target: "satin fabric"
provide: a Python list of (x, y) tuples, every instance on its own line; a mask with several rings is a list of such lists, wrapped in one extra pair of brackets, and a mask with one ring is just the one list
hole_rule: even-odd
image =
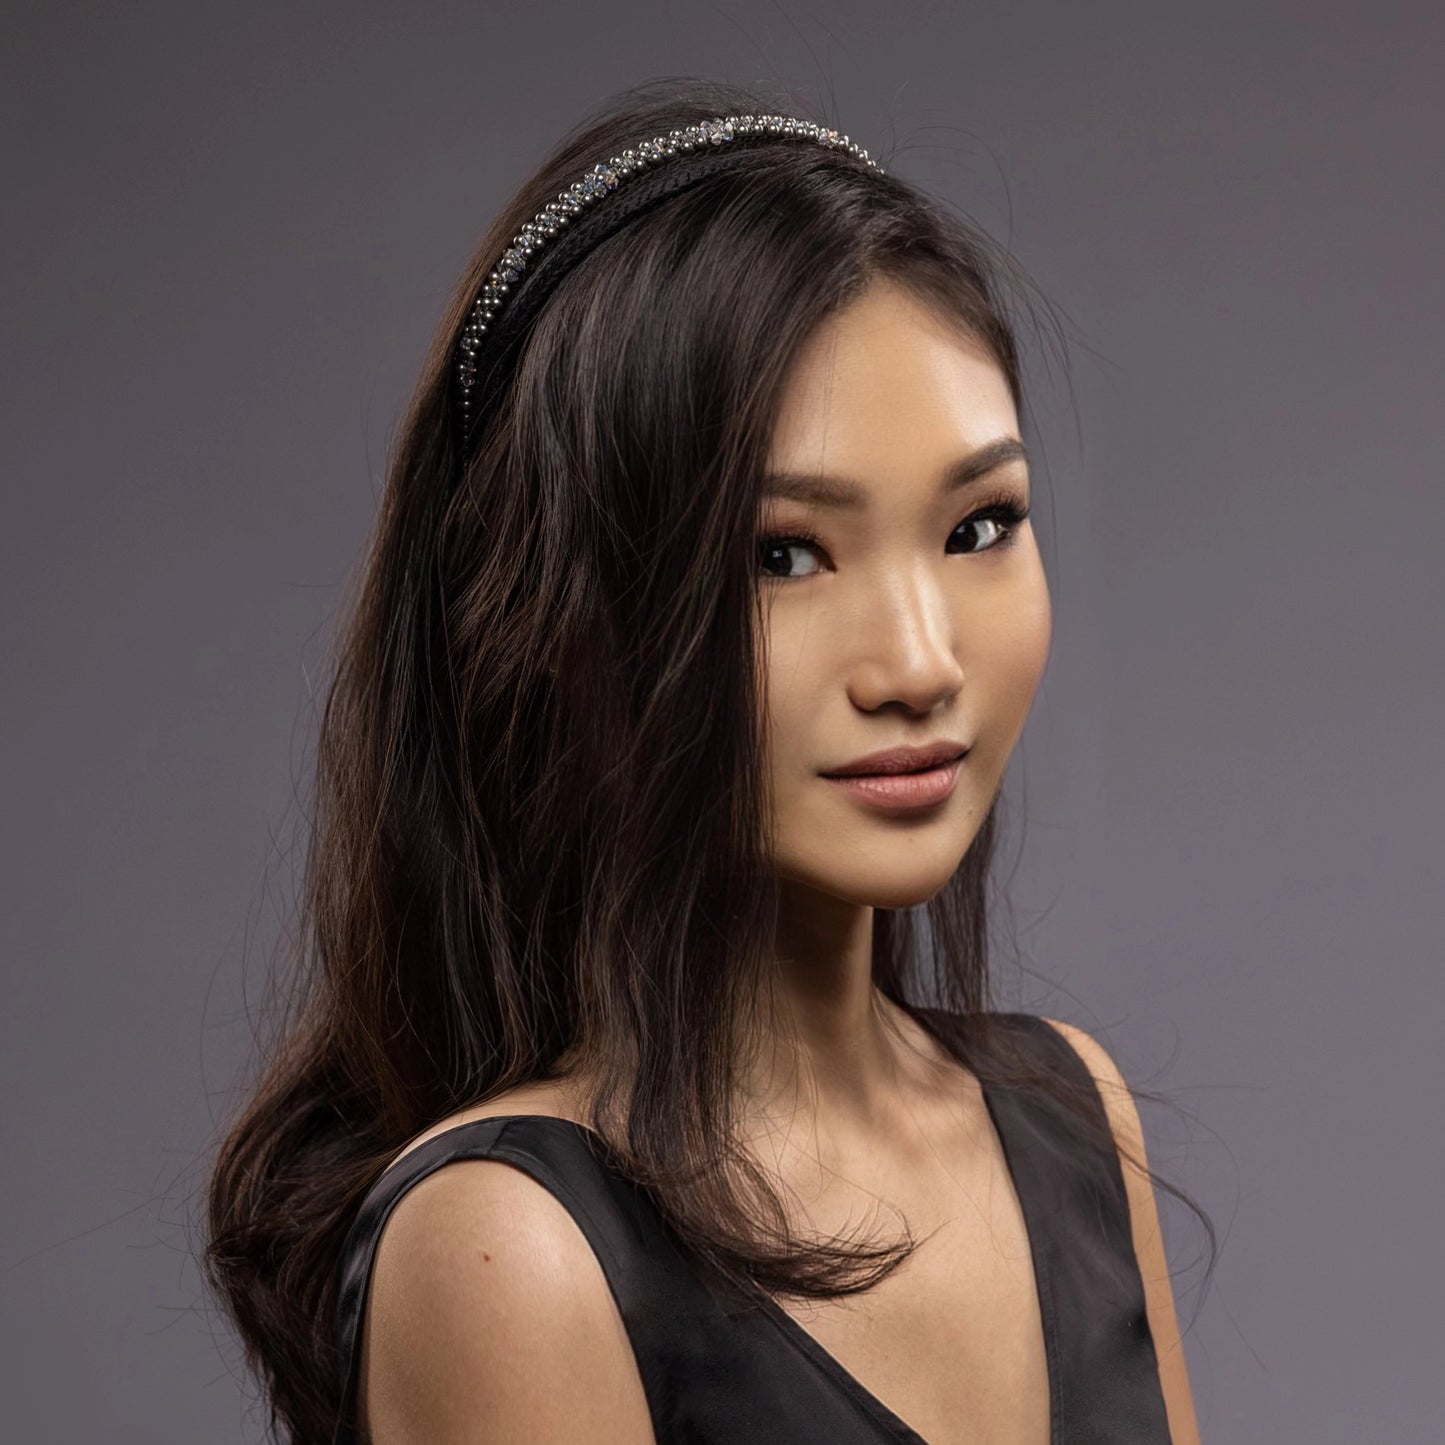
[[(412, 1186), (452, 1160), (492, 1158), (520, 1167), (551, 1192), (575, 1219), (601, 1264), (632, 1344), (659, 1445), (754, 1445), (758, 1442), (796, 1442), (800, 1445), (929, 1445), (767, 1296), (746, 1297), (705, 1277), (645, 1192), (608, 1167), (605, 1141), (580, 1123), (542, 1115), (506, 1115), (454, 1126), (417, 1147), (385, 1172), (366, 1195), (344, 1246), (336, 1326), (342, 1371), (343, 1415), (332, 1445), (354, 1445), (362, 1317), (374, 1254), (389, 1213)], [(1131, 1232), (1123, 1176), (1116, 1157), (1104, 1186), (1069, 1165), (1068, 1123), (1045, 1101), (1017, 1088), (984, 1083), (983, 1096), (1000, 1139), (1027, 1226), (1045, 1338), (1050, 1394), (1050, 1445), (1169, 1445), (1167, 1417)], [(994, 1015), (1050, 1065), (1087, 1085), (1103, 1118), (1103, 1107), (1086, 1066), (1066, 1039), (1042, 1019), (1025, 1013)], [(958, 1017), (926, 1008), (914, 1012), (951, 1048), (957, 1037)]]

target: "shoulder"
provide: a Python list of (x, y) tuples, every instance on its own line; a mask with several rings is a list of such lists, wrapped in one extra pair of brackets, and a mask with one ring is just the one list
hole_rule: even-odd
[(539, 1114), (578, 1120), (581, 1116), (580, 1102), (575, 1091), (560, 1081), (538, 1081), (523, 1084), (495, 1094), (484, 1101), (454, 1111), (410, 1139), (387, 1164), (389, 1169), (423, 1143), (453, 1127), (487, 1118), (513, 1114)]
[(598, 1259), (564, 1205), (528, 1173), (499, 1159), (461, 1159), (445, 1164), (408, 1190), (392, 1211), (377, 1247), (364, 1323), (359, 1410), (371, 1445), (411, 1445), (415, 1442), (557, 1441), (586, 1438), (614, 1445), (637, 1445), (652, 1439), (649, 1411), (625, 1327)]
[(1140, 1117), (1130, 1089), (1114, 1059), (1102, 1044), (1081, 1027), (1059, 1020), (1040, 1016), (1042, 1021), (1062, 1037), (1070, 1045), (1089, 1071), (1104, 1107), (1118, 1149), (1137, 1240), (1140, 1225), (1146, 1225), (1152, 1239), (1158, 1236), (1157, 1215), (1152, 1184), (1145, 1170), (1148, 1164)]
[(1104, 1106), (1116, 1141), (1137, 1159), (1144, 1160), (1144, 1141), (1138, 1111), (1127, 1083), (1110, 1053), (1089, 1033), (1076, 1025), (1052, 1018), (1040, 1016), (1042, 1021), (1064, 1038), (1089, 1070)]
[(1145, 1292), (1147, 1313), (1158, 1359), (1161, 1384), (1165, 1397), (1172, 1438), (1182, 1445), (1197, 1445), (1199, 1438), (1166, 1255), (1152, 1182), (1147, 1172), (1148, 1162), (1139, 1114), (1127, 1082), (1109, 1052), (1092, 1035), (1078, 1026), (1051, 1018), (1041, 1018), (1074, 1049), (1093, 1077), (1119, 1149), (1120, 1163), (1128, 1197), (1132, 1239)]

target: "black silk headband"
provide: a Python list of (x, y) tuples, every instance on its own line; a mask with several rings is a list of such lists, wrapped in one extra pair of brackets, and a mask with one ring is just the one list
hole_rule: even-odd
[(454, 374), (457, 393), (458, 441), (462, 470), (472, 455), (480, 423), (503, 391), (529, 326), (563, 276), (580, 257), (650, 208), (708, 179), (746, 164), (745, 150), (738, 140), (802, 140), (845, 151), (880, 173), (882, 168), (844, 134), (798, 118), (781, 116), (729, 116), (672, 131), (599, 164), (550, 203), (513, 238), (475, 300), (458, 345)]

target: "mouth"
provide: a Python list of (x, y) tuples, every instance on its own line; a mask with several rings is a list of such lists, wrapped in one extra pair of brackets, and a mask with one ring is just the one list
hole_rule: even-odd
[(889, 812), (913, 812), (934, 808), (946, 801), (954, 791), (967, 753), (967, 749), (931, 766), (883, 773), (823, 774), (827, 779), (862, 804)]
[(969, 747), (954, 740), (943, 739), (923, 746), (900, 746), (888, 748), (859, 758), (831, 770), (822, 771), (821, 775), (828, 778), (890, 776), (928, 772), (961, 760), (969, 752)]

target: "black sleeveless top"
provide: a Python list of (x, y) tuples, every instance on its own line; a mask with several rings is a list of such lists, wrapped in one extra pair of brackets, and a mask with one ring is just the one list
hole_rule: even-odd
[[(490, 1158), (519, 1166), (551, 1192), (572, 1215), (597, 1256), (620, 1311), (640, 1371), (658, 1445), (753, 1445), (761, 1440), (796, 1445), (927, 1445), (926, 1440), (872, 1394), (783, 1309), (761, 1291), (747, 1300), (708, 1281), (644, 1190), (608, 1168), (602, 1138), (575, 1121), (541, 1115), (505, 1115), (455, 1125), (418, 1146), (384, 1172), (366, 1195), (344, 1246), (337, 1323), (343, 1385), (342, 1418), (332, 1445), (355, 1445), (362, 1316), (374, 1254), (390, 1211), (411, 1187), (452, 1160)], [(1167, 1418), (1130, 1225), (1123, 1173), (1114, 1157), (1111, 1186), (1102, 1193), (1054, 1150), (1065, 1123), (1039, 1100), (996, 1085), (982, 1085), (987, 1109), (1000, 1138), (1027, 1228), (1045, 1337), (1050, 1397), (1050, 1445), (1170, 1445)], [(1056, 1069), (1088, 1083), (1103, 1118), (1103, 1105), (1083, 1060), (1059, 1032), (1033, 1014), (997, 1014)], [(954, 1016), (935, 1009), (913, 1010), (946, 1041)]]

